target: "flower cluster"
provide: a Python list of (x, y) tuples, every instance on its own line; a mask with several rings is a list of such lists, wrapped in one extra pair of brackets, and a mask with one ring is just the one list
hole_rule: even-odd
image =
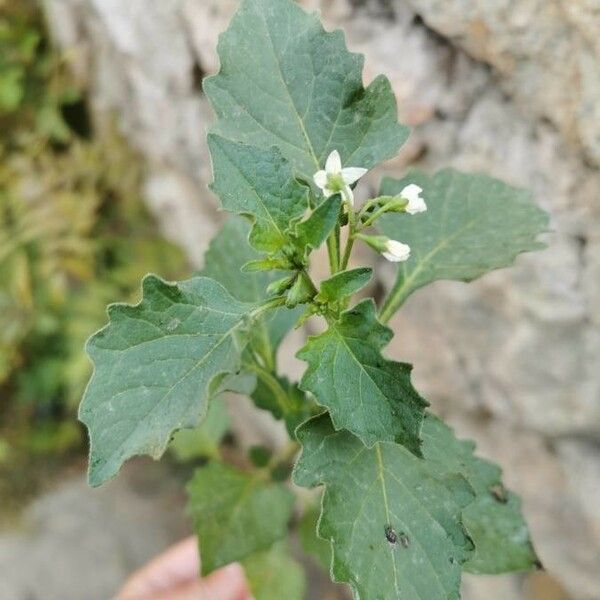
[[(366, 173), (368, 169), (357, 167), (343, 167), (339, 151), (333, 150), (326, 160), (325, 169), (317, 171), (314, 176), (314, 182), (322, 191), (324, 196), (328, 198), (338, 193), (342, 195), (349, 211), (353, 211), (354, 197), (351, 185), (355, 183)], [(392, 262), (406, 261), (410, 256), (410, 247), (402, 242), (382, 236), (370, 236), (359, 234), (355, 236), (364, 241), (380, 253), (388, 260)], [(427, 207), (425, 200), (421, 197), (422, 188), (413, 183), (403, 188), (399, 195), (392, 199), (390, 206), (402, 200), (402, 210), (410, 215), (414, 215), (426, 211)], [(386, 212), (385, 204), (381, 211)]]

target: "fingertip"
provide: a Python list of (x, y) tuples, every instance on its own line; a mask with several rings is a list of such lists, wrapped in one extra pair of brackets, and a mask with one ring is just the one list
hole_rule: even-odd
[(232, 563), (216, 571), (207, 577), (202, 581), (202, 586), (207, 598), (213, 597), (222, 600), (251, 600), (251, 595), (244, 569), (240, 563)]

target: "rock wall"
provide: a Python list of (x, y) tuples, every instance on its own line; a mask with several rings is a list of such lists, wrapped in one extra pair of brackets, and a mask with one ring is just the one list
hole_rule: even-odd
[[(418, 387), (460, 431), (479, 440), (481, 451), (502, 463), (509, 483), (522, 495), (541, 558), (549, 572), (578, 600), (600, 599), (600, 380), (600, 6), (596, 0), (322, 0), (306, 0), (307, 8), (320, 9), (328, 27), (344, 27), (351, 49), (366, 53), (366, 79), (382, 71), (389, 76), (398, 98), (401, 119), (415, 128), (401, 155), (380, 171), (398, 175), (407, 164), (416, 163), (428, 170), (450, 165), (467, 170), (482, 170), (533, 190), (537, 201), (553, 214), (549, 250), (519, 258), (516, 268), (491, 274), (471, 286), (442, 281), (416, 293), (393, 323), (397, 334), (389, 353), (414, 363)], [(182, 244), (196, 266), (219, 221), (215, 200), (205, 187), (211, 177), (203, 133), (212, 116), (199, 86), (202, 75), (217, 70), (216, 41), (238, 2), (231, 0), (46, 0), (49, 19), (57, 41), (69, 51), (74, 70), (89, 86), (98, 118), (115, 113), (126, 136), (149, 158), (147, 201), (168, 235)], [(471, 581), (465, 585), (469, 597), (525, 598), (521, 585)], [(381, 284), (390, 285), (393, 273), (388, 267)]]

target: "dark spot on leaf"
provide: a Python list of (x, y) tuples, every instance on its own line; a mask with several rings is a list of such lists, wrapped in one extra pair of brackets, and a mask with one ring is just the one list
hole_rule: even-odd
[(397, 534), (396, 533), (393, 528), (389, 525), (388, 524), (385, 528), (385, 536), (388, 542), (392, 544), (396, 544), (398, 540)]
[(545, 571), (545, 568), (539, 558), (536, 558), (535, 563), (534, 561), (534, 566), (539, 570)]
[(410, 540), (408, 536), (404, 533), (402, 531), (399, 536), (399, 540), (400, 542), (404, 548), (408, 548), (410, 544)]

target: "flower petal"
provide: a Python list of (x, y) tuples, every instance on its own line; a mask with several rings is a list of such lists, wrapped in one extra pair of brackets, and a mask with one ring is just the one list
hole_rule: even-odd
[(354, 183), (365, 174), (368, 170), (363, 168), (353, 167), (342, 168), (342, 177), (344, 182), (349, 185)]
[(337, 150), (333, 150), (328, 157), (326, 161), (325, 169), (328, 174), (338, 174), (341, 172), (342, 166), (340, 154)]
[(315, 183), (319, 188), (323, 189), (326, 187), (327, 183), (327, 174), (325, 170), (321, 170), (317, 172), (316, 172), (313, 177)]
[(327, 187), (324, 187), (323, 189), (323, 193), (326, 198), (328, 198), (337, 193), (340, 193)]
[(421, 187), (413, 183), (408, 185), (403, 188), (400, 194), (401, 197), (405, 198), (410, 201), (415, 199), (419, 197), (419, 194), (423, 191)]
[(388, 261), (395, 262), (400, 262), (408, 260), (411, 251), (410, 246), (396, 240), (388, 240), (387, 244), (387, 251), (381, 253)]
[(344, 196), (347, 200), (351, 206), (354, 206), (354, 197), (352, 189), (347, 185), (346, 185), (344, 189)]
[(427, 206), (423, 198), (418, 196), (415, 198), (411, 198), (405, 208), (405, 212), (412, 215), (423, 212), (427, 211)]

